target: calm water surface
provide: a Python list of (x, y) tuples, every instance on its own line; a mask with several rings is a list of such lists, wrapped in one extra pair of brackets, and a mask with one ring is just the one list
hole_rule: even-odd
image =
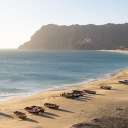
[(124, 70), (128, 68), (128, 54), (110, 52), (100, 51), (90, 51), (86, 50), (80, 51), (47, 51), (25, 50), (0, 50), (0, 100), (7, 100), (16, 97), (26, 96), (36, 94), (43, 91), (53, 90), (60, 89), (66, 89), (72, 86), (78, 86), (86, 84), (91, 81), (96, 80), (103, 78), (106, 78), (122, 70)]

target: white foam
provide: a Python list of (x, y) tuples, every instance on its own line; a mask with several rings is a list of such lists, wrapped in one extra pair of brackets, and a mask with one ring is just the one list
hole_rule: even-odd
[(57, 90), (69, 89), (71, 87), (76, 86), (80, 86), (88, 84), (90, 82), (99, 80), (105, 78), (109, 78), (109, 77), (114, 75), (117, 74), (117, 73), (127, 69), (126, 66), (125, 68), (118, 70), (108, 73), (103, 74), (100, 76), (98, 77), (100, 78), (85, 78), (85, 80), (81, 81), (82, 82), (68, 84), (54, 85), (56, 84), (51, 85), (47, 85), (48, 88), (46, 89), (42, 89), (34, 91), (32, 91), (24, 93), (1, 93), (0, 96), (0, 101), (4, 101), (9, 100), (15, 98), (22, 97), (26, 97), (34, 95), (39, 93), (48, 91)]

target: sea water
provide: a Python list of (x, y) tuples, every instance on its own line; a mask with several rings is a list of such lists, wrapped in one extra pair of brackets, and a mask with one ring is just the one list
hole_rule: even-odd
[(51, 51), (31, 50), (0, 50), (0, 101), (4, 100), (8, 100), (17, 97), (27, 96), (36, 94), (40, 92), (46, 91), (53, 90), (67, 89), (73, 86), (79, 86), (87, 84), (89, 82), (103, 78), (106, 78), (120, 71), (124, 70), (128, 68), (128, 54), (110, 52), (102, 51), (93, 51), (89, 50), (73, 51), (65, 51), (67, 50), (59, 51)]

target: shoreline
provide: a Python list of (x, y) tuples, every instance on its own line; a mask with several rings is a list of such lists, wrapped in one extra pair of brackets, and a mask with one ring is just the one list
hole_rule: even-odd
[[(99, 118), (103, 116), (117, 116), (118, 112), (115, 108), (120, 107), (124, 109), (128, 107), (126, 103), (127, 103), (128, 98), (127, 90), (128, 92), (128, 86), (126, 85), (120, 84), (119, 85), (118, 80), (122, 80), (127, 79), (128, 71), (128, 70), (123, 70), (125, 71), (118, 72), (118, 73), (107, 78), (102, 79), (90, 82), (88, 84), (81, 86), (77, 86), (69, 88), (71, 89), (60, 90), (56, 90), (44, 92), (31, 96), (25, 97), (15, 98), (10, 100), (4, 101), (0, 101), (0, 121), (1, 119), (0, 127), (5, 128), (11, 127), (22, 128), (38, 128), (36, 127), (45, 128), (55, 128), (53, 127), (60, 128), (66, 128), (70, 127), (74, 124), (80, 123), (83, 122), (91, 122), (93, 118)], [(46, 108), (44, 113), (40, 113), (39, 115), (35, 115), (27, 113), (28, 117), (28, 119), (24, 120), (18, 118), (12, 117), (13, 112), (16, 111), (26, 112), (24, 110), (25, 107), (35, 105), (40, 106), (44, 106), (45, 101), (46, 102), (55, 103), (60, 105), (60, 109), (56, 110)], [(83, 89), (87, 89), (96, 91), (97, 93), (96, 95), (92, 94), (88, 94), (83, 97), (81, 97), (78, 99), (69, 99), (63, 98), (59, 96), (62, 92), (70, 92), (73, 90), (85, 90)], [(108, 86), (112, 85), (112, 90), (101, 90), (99, 87), (103, 85)]]
[(127, 55), (128, 51), (128, 50), (101, 50), (99, 51), (104, 51), (113, 52), (122, 53), (126, 53)]
[[(128, 67), (124, 67), (126, 68), (121, 68), (120, 70), (116, 70), (108, 73), (105, 73), (100, 76), (96, 78), (87, 78), (82, 81), (77, 82), (75, 83), (63, 84), (63, 86), (59, 87), (60, 86), (53, 87), (55, 86), (51, 86), (51, 88), (47, 88), (43, 90), (39, 90), (33, 91), (35, 90), (28, 92), (22, 92), (18, 94), (14, 93), (9, 94), (9, 96), (5, 94), (6, 95), (2, 94), (4, 95), (1, 94), (0, 101), (6, 101), (17, 98), (23, 97), (27, 97), (39, 94), (40, 93), (55, 90), (62, 90), (62, 89), (66, 90), (72, 88), (70, 87), (82, 86), (87, 84), (93, 81), (97, 81), (101, 79), (105, 79), (110, 77), (118, 73), (119, 72), (123, 71), (128, 69)], [(119, 51), (117, 50), (97, 50), (100, 51), (115, 52)], [(120, 50), (121, 52), (124, 50)]]
[[(108, 78), (113, 76), (119, 73), (120, 72), (127, 70), (128, 70), (128, 68), (124, 68), (126, 69), (120, 69), (119, 71), (115, 71), (108, 74), (110, 75), (106, 74), (105, 75), (105, 76), (101, 78), (97, 78), (90, 80), (84, 81), (77, 83), (72, 84), (74, 85), (73, 86), (69, 86), (65, 88), (61, 89), (60, 88), (58, 89), (52, 89), (44, 90), (40, 91), (32, 92), (23, 93), (23, 97), (22, 95), (21, 97), (22, 93), (20, 93), (20, 96), (12, 96), (12, 98), (8, 98), (4, 100), (0, 100), (0, 102), (5, 101), (14, 100), (12, 99), (22, 98), (29, 97), (40, 94), (41, 93), (48, 92), (57, 91), (68, 90), (75, 87), (79, 87), (88, 85), (90, 82), (94, 82), (104, 79), (108, 79)], [(2, 97), (6, 97), (8, 96), (4, 96)], [(73, 84), (77, 84), (78, 85), (75, 85)]]
[[(20, 95), (24, 94), (22, 95), (24, 96), (11, 96), (14, 98), (9, 98), (4, 100), (0, 100), (0, 102), (3, 101), (7, 101), (19, 98), (24, 98), (22, 97), (26, 98), (24, 97), (29, 97), (40, 94), (41, 93), (48, 92), (57, 91), (68, 90), (75, 87), (79, 87), (88, 85), (91, 81), (92, 82), (98, 81), (104, 79), (108, 79), (108, 78), (113, 76), (119, 73), (120, 72), (127, 70), (128, 70), (128, 68), (124, 69), (120, 69), (119, 71), (115, 71), (111, 73), (109, 73), (108, 77), (107, 74), (104, 74), (107, 76), (105, 76), (101, 78), (97, 78), (90, 80), (84, 81), (77, 83), (72, 84), (74, 85), (73, 86), (69, 86), (65, 88), (61, 89), (60, 88), (58, 89), (51, 89), (39, 91), (34, 92), (20, 93)], [(75, 85), (73, 84), (77, 84), (78, 85)], [(5, 97), (7, 97), (6, 95)]]

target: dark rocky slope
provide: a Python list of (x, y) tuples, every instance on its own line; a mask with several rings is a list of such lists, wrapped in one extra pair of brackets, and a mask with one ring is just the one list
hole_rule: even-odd
[(24, 43), (23, 45), (19, 46), (19, 49), (33, 49), (52, 50), (99, 50), (103, 49), (107, 50), (122, 49), (128, 48), (128, 23), (122, 24), (112, 24), (108, 23), (110, 24), (100, 25), (92, 25), (94, 24), (86, 25), (78, 25), (64, 26), (60, 26), (52, 24), (51, 24), (44, 26), (41, 27), (40, 30), (36, 31), (34, 35), (31, 37), (30, 41)]

